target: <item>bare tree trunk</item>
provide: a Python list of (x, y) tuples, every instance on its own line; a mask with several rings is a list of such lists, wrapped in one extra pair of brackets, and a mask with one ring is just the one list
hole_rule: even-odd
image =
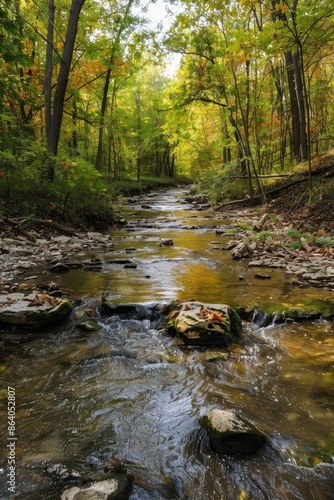
[(305, 106), (304, 95), (305, 89), (303, 89), (303, 84), (301, 68), (300, 63), (300, 58), (298, 52), (297, 52), (292, 55), (294, 71), (295, 79), (295, 83), (297, 98), (299, 119), (300, 135), (300, 159), (305, 161), (308, 157), (307, 134), (306, 131), (306, 119)]
[[(57, 153), (61, 127), (62, 122), (65, 97), (72, 60), (75, 41), (77, 32), (80, 13), (85, 1), (86, 0), (72, 0), (63, 52), (58, 75), (55, 94), (53, 102), (53, 110), (51, 118), (51, 124), (49, 134), (47, 138), (47, 144), (50, 154), (55, 156)], [(54, 162), (52, 162), (49, 167), (48, 178), (52, 182), (54, 178), (55, 168)]]
[(103, 96), (101, 106), (101, 111), (100, 122), (97, 155), (96, 154), (95, 168), (100, 171), (102, 158), (103, 149), (103, 145), (104, 123), (107, 105), (109, 87), (110, 83), (111, 71), (111, 66), (107, 69), (106, 77), (103, 92)]
[(291, 51), (285, 53), (285, 58), (288, 84), (290, 100), (291, 119), (292, 125), (292, 130), (293, 154), (296, 159), (300, 159), (300, 146), (301, 142), (300, 133), (300, 127), (299, 116), (298, 101), (295, 84), (295, 76), (293, 62), (293, 57)]
[(51, 94), (52, 83), (53, 61), (53, 49), (54, 29), (54, 25), (55, 9), (54, 0), (49, 0), (48, 2), (49, 16), (48, 20), (47, 41), (46, 53), (45, 70), (45, 77), (43, 89), (44, 95), (45, 120), (46, 134), (47, 139), (48, 141), (51, 134), (52, 99)]

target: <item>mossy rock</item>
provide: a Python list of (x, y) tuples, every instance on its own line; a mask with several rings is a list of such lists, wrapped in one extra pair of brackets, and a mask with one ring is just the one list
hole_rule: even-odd
[(245, 453), (253, 453), (259, 450), (267, 441), (266, 437), (251, 423), (234, 412), (215, 409), (210, 411), (200, 419), (200, 424), (207, 432), (211, 445), (215, 451), (226, 454)]
[(321, 318), (326, 319), (330, 319), (334, 318), (334, 303), (328, 301), (318, 300), (314, 300), (312, 301), (307, 301), (295, 305), (291, 305), (286, 303), (272, 302), (261, 303), (260, 305), (251, 308), (243, 307), (237, 307), (236, 309), (241, 318), (244, 320), (266, 326), (273, 323), (283, 323), (290, 320), (297, 322), (310, 321)]
[(241, 333), (242, 325), (241, 320), (237, 312), (225, 304), (206, 304), (194, 301), (186, 302), (174, 302), (166, 307), (165, 311), (169, 311), (165, 323), (166, 328), (178, 335), (184, 340), (186, 344), (202, 346), (228, 346), (235, 342), (239, 337)]

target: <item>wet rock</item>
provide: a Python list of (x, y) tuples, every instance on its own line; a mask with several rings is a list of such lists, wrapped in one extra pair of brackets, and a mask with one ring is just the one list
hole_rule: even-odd
[(204, 194), (191, 195), (191, 194), (186, 196), (184, 199), (187, 203), (198, 204), (208, 203), (208, 195), (203, 193)]
[(263, 303), (258, 306), (253, 308), (239, 307), (236, 309), (240, 317), (244, 320), (251, 323), (255, 323), (265, 327), (271, 324), (281, 324), (289, 321), (300, 322), (311, 321), (322, 318), (327, 320), (334, 318), (334, 305), (331, 301), (316, 300), (311, 301), (305, 301), (304, 305), (297, 306), (286, 304), (272, 302), (268, 303)]
[(64, 491), (61, 497), (61, 500), (106, 500), (126, 498), (121, 496), (125, 494), (122, 490), (120, 482), (116, 479), (109, 479), (107, 480), (99, 481), (92, 484), (90, 487), (80, 488), (76, 486), (68, 489)]
[(160, 242), (159, 246), (171, 246), (175, 243), (172, 242), (174, 241), (170, 239), (169, 240), (165, 240), (161, 242)]
[(90, 264), (89, 265), (85, 265), (82, 267), (84, 272), (97, 272), (101, 271), (103, 267), (102, 265)]
[(242, 327), (241, 320), (236, 311), (224, 304), (204, 304), (193, 300), (188, 302), (175, 302), (168, 306), (165, 310), (168, 314), (166, 324), (168, 330), (173, 331), (183, 339), (186, 344), (201, 346), (230, 346), (240, 335)]
[(200, 424), (207, 432), (212, 448), (219, 453), (229, 454), (242, 453), (253, 453), (259, 450), (266, 442), (266, 437), (253, 424), (234, 412), (226, 411), (218, 409), (214, 409), (205, 414), (200, 420)]
[(58, 262), (50, 268), (49, 269), (50, 272), (59, 273), (65, 273), (70, 271), (70, 267), (69, 267), (63, 263), (59, 262)]
[(128, 223), (129, 222), (125, 219), (123, 218), (119, 218), (116, 220), (116, 224), (123, 226), (127, 225)]
[(132, 261), (128, 259), (114, 259), (106, 262), (109, 264), (115, 264), (119, 265), (130, 264), (132, 263)]
[(115, 305), (108, 302), (102, 302), (98, 307), (99, 313), (103, 316), (117, 316), (123, 319), (133, 319), (137, 320), (142, 321), (146, 319), (152, 322), (157, 322), (162, 320), (162, 315), (159, 308), (158, 304), (153, 303), (153, 304), (144, 305), (140, 304), (117, 304)]
[(107, 242), (109, 239), (110, 241), (110, 235), (105, 235), (101, 233), (97, 232), (87, 232), (87, 238), (90, 240), (92, 240), (100, 242)]
[(36, 285), (37, 288), (45, 292), (51, 292), (58, 291), (59, 289), (59, 287), (57, 283), (51, 281), (44, 283), (40, 283)]
[(14, 293), (0, 296), (0, 320), (6, 323), (36, 326), (41, 326), (55, 323), (61, 320), (69, 314), (72, 310), (72, 304), (65, 298), (58, 298), (52, 297), (46, 294), (31, 294), (26, 296), (22, 293)]
[(100, 327), (94, 320), (88, 320), (89, 319), (79, 322), (77, 326), (82, 330), (87, 331), (95, 331), (101, 328)]
[(64, 465), (59, 463), (51, 466), (47, 468), (45, 472), (49, 475), (54, 476), (62, 480), (72, 481), (77, 480), (81, 477), (80, 473), (76, 471), (69, 470), (66, 465)]
[(92, 318), (93, 314), (95, 317), (95, 311), (90, 309), (86, 310), (83, 310), (77, 311), (74, 317), (75, 322), (77, 327), (81, 329), (81, 330), (90, 331), (95, 331), (99, 329), (100, 329), (100, 325), (93, 319)]

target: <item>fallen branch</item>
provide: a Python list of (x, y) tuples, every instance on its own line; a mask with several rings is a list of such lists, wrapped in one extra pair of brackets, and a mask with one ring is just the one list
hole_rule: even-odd
[(212, 210), (215, 211), (220, 210), (221, 208), (239, 204), (240, 205), (244, 204), (251, 205), (255, 205), (261, 203), (261, 198), (256, 196), (252, 198), (248, 197), (241, 199), (234, 200), (222, 203), (216, 206), (212, 207)]
[(300, 254), (298, 254), (295, 252), (294, 252), (286, 247), (287, 246), (281, 245), (282, 248), (289, 254), (296, 258), (301, 258), (303, 260), (309, 260), (308, 257), (304, 256)]
[[(300, 183), (307, 182), (309, 181), (308, 172), (299, 172), (301, 173), (287, 174), (285, 175), (289, 176), (296, 175), (304, 176), (304, 177), (282, 185), (278, 187), (271, 190), (265, 192), (266, 196), (274, 196), (282, 191), (286, 190)], [(241, 205), (245, 204), (250, 205), (255, 205), (261, 203), (261, 199), (260, 196), (255, 196), (252, 198), (249, 197), (245, 198), (222, 203), (212, 208), (213, 211), (216, 211), (228, 206), (240, 204)], [(334, 166), (326, 164), (325, 166), (320, 167), (313, 170), (311, 174), (313, 176), (322, 175), (326, 173), (329, 177), (329, 171), (334, 169)], [(234, 176), (234, 178), (238, 178), (238, 176)], [(283, 174), (282, 177), (286, 174)], [(233, 177), (228, 178), (232, 179)], [(261, 177), (260, 175), (257, 177)]]
[(54, 229), (62, 233), (70, 235), (76, 235), (76, 230), (72, 228), (56, 223), (52, 221), (48, 220), (33, 218), (24, 218), (24, 220), (19, 222), (17, 221), (19, 220), (11, 219), (6, 219), (6, 222), (15, 226), (21, 225), (26, 222), (32, 224), (39, 226), (43, 226), (45, 227)]

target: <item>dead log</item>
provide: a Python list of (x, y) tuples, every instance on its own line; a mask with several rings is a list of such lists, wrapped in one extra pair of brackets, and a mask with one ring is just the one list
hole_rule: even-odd
[(34, 225), (41, 226), (42, 226), (53, 229), (62, 233), (75, 236), (76, 235), (76, 230), (67, 226), (62, 225), (49, 220), (34, 218), (24, 218), (24, 220), (20, 222), (16, 219), (6, 219), (7, 222), (15, 226), (21, 225), (26, 222)]
[(261, 200), (262, 201), (260, 197), (257, 196), (252, 198), (248, 197), (241, 199), (234, 200), (222, 203), (213, 207), (212, 208), (213, 211), (217, 211), (221, 209), (222, 208), (235, 205), (256, 205), (261, 204)]

